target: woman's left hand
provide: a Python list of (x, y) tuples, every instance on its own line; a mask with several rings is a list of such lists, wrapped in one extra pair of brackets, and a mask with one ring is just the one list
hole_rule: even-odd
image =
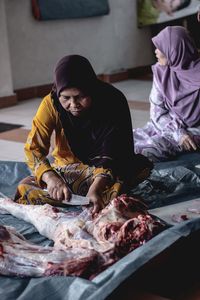
[(89, 191), (87, 195), (87, 196), (92, 204), (93, 204), (92, 212), (93, 216), (94, 214), (99, 212), (100, 210), (104, 208), (104, 203), (103, 205), (102, 197), (99, 193), (95, 192), (91, 192)]
[(102, 194), (104, 191), (108, 182), (108, 179), (100, 176), (101, 177), (96, 177), (90, 187), (86, 196), (90, 199), (90, 201), (93, 205), (92, 213), (93, 215), (98, 212), (102, 209), (104, 208), (104, 202), (103, 204)]
[(195, 143), (191, 137), (190, 135), (186, 134), (185, 134), (181, 137), (180, 142), (180, 146), (181, 146), (186, 150), (188, 151), (197, 150), (197, 147)]

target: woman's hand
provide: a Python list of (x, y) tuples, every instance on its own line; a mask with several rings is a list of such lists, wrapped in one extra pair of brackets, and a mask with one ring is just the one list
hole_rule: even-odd
[(56, 200), (70, 200), (71, 194), (68, 188), (62, 178), (57, 174), (53, 171), (47, 171), (49, 172), (45, 172), (42, 176), (42, 180), (46, 183), (48, 192), (50, 197)]
[(100, 194), (96, 192), (89, 192), (88, 191), (87, 196), (92, 204), (93, 204), (92, 214), (94, 215), (94, 214), (99, 212), (100, 210), (104, 208), (104, 204), (102, 200), (101, 194)]
[(103, 200), (102, 198), (102, 194), (106, 187), (108, 183), (108, 179), (104, 177), (96, 177), (93, 182), (89, 189), (89, 190), (86, 196), (90, 199), (90, 201), (93, 205), (92, 213), (93, 215), (101, 210), (104, 206)]
[(195, 143), (189, 134), (185, 134), (181, 137), (180, 142), (181, 143), (179, 143), (181, 147), (183, 147), (185, 150), (190, 151), (197, 150), (197, 147)]

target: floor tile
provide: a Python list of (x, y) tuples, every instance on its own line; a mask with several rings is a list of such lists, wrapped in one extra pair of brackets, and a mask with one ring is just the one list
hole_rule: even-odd
[(149, 111), (150, 107), (150, 104), (144, 101), (144, 102), (132, 100), (133, 101), (129, 100), (128, 103), (130, 109), (137, 110), (142, 110)]
[(26, 142), (27, 136), (29, 132), (29, 130), (21, 128), (20, 129), (16, 129), (7, 131), (6, 132), (0, 133), (0, 140), (15, 141), (15, 142), (24, 143)]
[(148, 102), (149, 96), (151, 89), (152, 85), (152, 81), (146, 80), (125, 80), (127, 81), (123, 81), (112, 84), (117, 88), (123, 92), (127, 99), (128, 100), (132, 101), (135, 100), (143, 102)]
[(149, 120), (149, 111), (140, 111), (131, 109), (130, 112), (131, 113), (132, 125), (134, 129), (139, 127), (143, 127)]
[(23, 125), (30, 129), (31, 127), (32, 119), (36, 112), (41, 100), (40, 98), (36, 98), (29, 100), (20, 102), (16, 105), (11, 107), (0, 109), (0, 118), (1, 122), (14, 123), (18, 123)]
[(4, 160), (19, 161), (24, 161), (24, 144), (22, 143), (16, 143), (16, 142), (0, 140), (0, 150), (1, 148), (0, 156), (0, 160)]

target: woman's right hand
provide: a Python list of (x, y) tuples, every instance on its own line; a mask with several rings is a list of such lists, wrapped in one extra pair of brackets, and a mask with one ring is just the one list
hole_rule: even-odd
[(190, 151), (197, 150), (197, 147), (191, 136), (189, 134), (185, 134), (181, 137), (180, 142), (181, 143), (179, 143), (181, 147), (183, 147), (186, 151)]
[(50, 197), (56, 200), (65, 200), (69, 201), (71, 197), (71, 193), (63, 180), (60, 176), (53, 171), (47, 171), (42, 175), (42, 179), (44, 183), (45, 182), (47, 186), (47, 190)]

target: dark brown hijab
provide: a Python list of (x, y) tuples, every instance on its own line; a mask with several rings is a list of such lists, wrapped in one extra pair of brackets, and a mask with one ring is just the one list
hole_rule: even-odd
[[(133, 169), (137, 170), (137, 159), (133, 165), (129, 162), (133, 161), (134, 151), (132, 128), (130, 113), (126, 99), (122, 93), (111, 85), (98, 80), (96, 75), (91, 65), (87, 59), (78, 55), (64, 56), (57, 64), (55, 71), (54, 87), (52, 91), (52, 96), (54, 104), (60, 115), (61, 122), (67, 139), (72, 151), (82, 162), (91, 166), (108, 168), (112, 170), (114, 175), (118, 176), (122, 179), (126, 179), (130, 174), (130, 170), (133, 174)], [(58, 98), (61, 91), (66, 88), (79, 88), (84, 94), (92, 97), (92, 106), (83, 116), (75, 117), (71, 113), (64, 110), (60, 103)]]

